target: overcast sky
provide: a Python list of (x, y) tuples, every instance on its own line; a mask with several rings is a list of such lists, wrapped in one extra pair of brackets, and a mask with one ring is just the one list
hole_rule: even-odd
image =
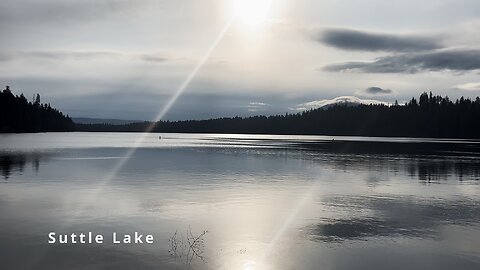
[[(22, 0), (0, 0), (0, 83), (10, 86), (15, 93), (23, 92), (28, 98), (38, 91), (44, 102), (48, 102), (72, 116), (129, 119), (154, 119), (217, 40), (218, 44), (163, 119), (192, 119), (226, 116), (295, 112), (306, 104), (315, 104), (340, 96), (355, 96), (361, 99), (402, 102), (425, 91), (452, 97), (480, 95), (480, 0), (410, 0), (396, 1), (374, 0), (255, 0)], [(218, 36), (231, 20), (230, 25), (222, 37)], [(238, 4), (245, 1), (251, 4)]]

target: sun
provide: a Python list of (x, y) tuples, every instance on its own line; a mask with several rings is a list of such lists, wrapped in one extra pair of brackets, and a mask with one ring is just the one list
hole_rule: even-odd
[(266, 23), (270, 17), (270, 13), (272, 4), (272, 0), (234, 0), (233, 5), (233, 13), (236, 19), (249, 26), (256, 27)]

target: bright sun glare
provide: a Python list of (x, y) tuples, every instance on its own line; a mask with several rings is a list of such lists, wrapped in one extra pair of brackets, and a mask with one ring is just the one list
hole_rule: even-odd
[(235, 17), (242, 22), (250, 26), (256, 27), (261, 25), (268, 21), (270, 15), (270, 11), (272, 3), (272, 0), (234, 0), (233, 5), (233, 12)]

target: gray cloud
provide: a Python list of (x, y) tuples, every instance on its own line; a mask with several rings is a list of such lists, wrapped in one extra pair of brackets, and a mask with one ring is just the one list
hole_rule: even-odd
[(168, 60), (166, 57), (160, 55), (152, 54), (145, 54), (141, 56), (141, 59), (148, 62), (159, 63), (164, 62)]
[(316, 40), (323, 43), (340, 49), (351, 50), (374, 51), (408, 52), (410, 51), (429, 50), (443, 48), (437, 37), (425, 37), (410, 35), (398, 35), (378, 33), (374, 33), (356, 30), (346, 29), (330, 29), (322, 32), (315, 37)]
[(119, 59), (122, 58), (141, 61), (158, 63), (168, 61), (173, 59), (157, 53), (146, 53), (142, 54), (124, 53), (113, 51), (67, 51), (59, 50), (57, 51), (54, 50), (50, 51), (24, 51), (4, 52), (0, 52), (0, 62), (3, 62), (19, 60), (44, 60), (53, 61), (76, 60), (93, 60), (101, 58)]
[(18, 59), (33, 59), (56, 60), (75, 59), (88, 58), (92, 58), (108, 56), (117, 56), (122, 55), (114, 52), (102, 51), (29, 51), (27, 52), (0, 52), (0, 61), (8, 61)]
[(454, 86), (455, 89), (470, 91), (480, 91), (480, 82), (474, 82), (472, 83), (467, 83)]
[(392, 90), (388, 89), (386, 89), (378, 87), (370, 87), (366, 89), (365, 88), (364, 93), (371, 95), (376, 95), (391, 94), (392, 92)]
[(472, 49), (450, 49), (430, 52), (416, 53), (408, 53), (396, 55), (392, 55), (378, 58), (370, 62), (348, 62), (324, 66), (324, 70), (337, 72), (342, 71), (350, 71), (368, 73), (418, 73), (424, 71), (470, 71), (480, 69), (480, 50)]
[(113, 14), (126, 14), (133, 10), (138, 10), (140, 6), (150, 1), (144, 0), (139, 1), (127, 0), (85, 0), (81, 1), (63, 0), (49, 0), (45, 1), (27, 0), (5, 0), (0, 3), (0, 21), (3, 23), (15, 23), (28, 21), (35, 22), (80, 21), (91, 20), (97, 20), (102, 19)]
[(266, 111), (269, 104), (262, 102), (250, 102), (247, 106), (249, 112), (255, 112)]

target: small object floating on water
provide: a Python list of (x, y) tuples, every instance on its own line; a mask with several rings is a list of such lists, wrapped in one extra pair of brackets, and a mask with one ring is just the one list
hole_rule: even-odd
[(163, 139), (161, 138), (163, 137), (159, 136), (159, 140)]

